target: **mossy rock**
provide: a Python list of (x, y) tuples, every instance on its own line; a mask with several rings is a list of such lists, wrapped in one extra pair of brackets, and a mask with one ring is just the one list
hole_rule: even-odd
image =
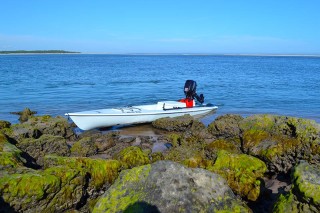
[(293, 175), (294, 187), (296, 193), (303, 201), (320, 209), (320, 168), (319, 164), (315, 164), (313, 165), (306, 163), (308, 162), (303, 162), (296, 166), (294, 169)]
[(149, 155), (150, 157), (150, 163), (152, 163), (162, 160), (164, 160), (164, 154), (163, 156), (162, 152), (154, 152)]
[(53, 154), (61, 156), (68, 156), (70, 155), (70, 151), (65, 139), (64, 138), (60, 136), (46, 135), (42, 135), (40, 138), (36, 139), (32, 138), (28, 138), (23, 140), (19, 143), (17, 145), (18, 148), (27, 153), (36, 160), (37, 164), (42, 166), (43, 164), (43, 157), (48, 154)]
[(166, 117), (168, 118), (161, 118), (156, 120), (152, 122), (152, 126), (155, 128), (165, 130), (171, 132), (180, 132), (193, 131), (197, 131), (204, 130), (205, 128), (204, 124), (197, 120), (192, 117), (193, 116), (188, 115), (184, 115), (184, 116), (172, 118)]
[(254, 130), (263, 130), (268, 132), (272, 132), (276, 130), (276, 120), (278, 116), (271, 115), (267, 114), (262, 114), (260, 115), (256, 115), (250, 116), (245, 118), (239, 123), (240, 131), (249, 130), (249, 129)]
[(271, 115), (255, 115), (246, 118), (241, 121), (240, 124), (242, 144), (243, 144), (242, 149), (248, 154), (256, 156), (265, 161), (268, 167), (271, 172), (288, 172), (296, 164), (301, 160), (306, 160), (310, 162), (319, 162), (320, 158), (319, 152), (320, 150), (320, 125), (310, 120), (291, 117)]
[(63, 137), (68, 140), (75, 140), (77, 137), (73, 131), (73, 128), (65, 118), (60, 116), (52, 117), (48, 115), (42, 116), (34, 116), (30, 117), (27, 121), (20, 124), (15, 124), (8, 128), (4, 129), (5, 133), (10, 137), (14, 139), (19, 142), (23, 139), (28, 138), (38, 138), (42, 135), (46, 134)]
[(166, 160), (170, 160), (175, 162), (182, 163), (186, 160), (195, 156), (200, 156), (204, 158), (205, 158), (205, 153), (204, 148), (206, 144), (205, 140), (202, 138), (195, 135), (192, 135), (188, 137), (183, 136), (179, 134), (170, 134), (166, 136), (173, 139), (171, 139), (172, 141), (173, 147), (163, 153)]
[[(78, 170), (62, 167), (55, 167), (43, 171), (29, 170), (23, 174), (16, 173), (0, 177), (0, 193), (4, 202), (6, 202), (13, 210), (21, 212), (54, 212), (66, 210), (71, 208), (75, 208), (80, 201), (83, 195), (83, 190), (85, 183), (85, 174), (83, 170)], [(9, 211), (8, 206), (4, 205), (0, 207), (0, 211)]]
[(0, 132), (0, 152), (2, 152), (4, 147), (5, 143), (9, 143), (9, 141), (6, 135)]
[(10, 122), (4, 120), (0, 120), (0, 130), (6, 128), (10, 128), (11, 124)]
[(273, 208), (273, 212), (276, 213), (288, 213), (286, 212), (296, 213), (303, 212), (299, 211), (298, 205), (300, 204), (295, 200), (295, 198), (294, 196), (291, 192), (285, 195), (283, 194), (282, 193), (279, 197)]
[(19, 112), (11, 112), (11, 114), (14, 114), (19, 115), (19, 120), (21, 123), (26, 122), (29, 118), (33, 117), (33, 115), (37, 113), (36, 111), (32, 111), (28, 108), (25, 108), (23, 111)]
[(180, 134), (174, 133), (170, 133), (172, 134), (167, 134), (166, 137), (170, 143), (171, 143), (173, 147), (181, 146), (184, 142), (184, 137)]
[(116, 145), (116, 144), (120, 137), (118, 132), (113, 131), (106, 134), (104, 134), (98, 137), (94, 138), (95, 145), (97, 146), (99, 152), (105, 151), (106, 150)]
[(314, 213), (319, 212), (320, 206), (320, 166), (316, 164), (310, 164), (304, 161), (299, 164), (295, 167), (293, 171), (292, 176), (293, 187), (291, 191), (286, 194), (280, 196), (274, 206), (273, 212), (282, 213), (291, 212), (296, 213), (300, 213), (309, 212)]
[(187, 167), (194, 168), (201, 168), (206, 169), (207, 167), (211, 167), (212, 165), (212, 161), (210, 160), (208, 160), (204, 158), (200, 155), (198, 155), (187, 159), (183, 161), (183, 164), (187, 166)]
[(240, 132), (239, 124), (243, 119), (243, 117), (239, 115), (228, 114), (217, 117), (208, 127), (208, 132), (210, 133), (217, 138), (239, 138)]
[(122, 171), (118, 179), (98, 201), (93, 211), (94, 213), (105, 212), (197, 212), (251, 212), (244, 204), (239, 201), (227, 185), (224, 179), (218, 175), (202, 169), (194, 169), (185, 167), (180, 164), (169, 161), (158, 161), (156, 163), (133, 168), (133, 169)]
[(131, 146), (125, 148), (118, 153), (116, 154), (114, 158), (122, 162), (122, 163), (125, 167), (126, 168), (132, 168), (138, 166), (145, 165), (150, 163), (150, 160), (147, 153), (143, 152), (141, 148), (136, 146)]
[(217, 139), (210, 143), (205, 146), (205, 151), (206, 157), (212, 160), (215, 160), (218, 152), (221, 150), (223, 150), (227, 151), (231, 153), (241, 154), (241, 151), (239, 147), (235, 145), (235, 144), (234, 140), (230, 139)]
[(120, 162), (116, 160), (112, 160), (94, 159), (82, 157), (63, 157), (51, 155), (47, 155), (44, 159), (44, 163), (45, 168), (49, 168), (53, 166), (61, 166), (76, 169), (82, 170), (83, 169), (89, 174), (90, 178), (88, 188), (88, 194), (93, 197), (97, 196), (100, 192), (109, 187), (114, 181), (117, 178), (122, 166)]
[(73, 144), (70, 150), (72, 156), (83, 157), (88, 157), (96, 154), (97, 152), (97, 147), (95, 143), (93, 142), (92, 138), (88, 137), (84, 137), (86, 138), (83, 138)]
[(22, 166), (26, 163), (26, 160), (20, 155), (22, 155), (22, 151), (18, 149), (15, 145), (11, 144), (8, 139), (4, 134), (0, 133), (0, 170), (4, 168), (8, 168), (9, 167), (13, 168), (17, 167)]
[(264, 162), (254, 157), (244, 154), (233, 154), (223, 150), (220, 150), (218, 154), (217, 158), (213, 166), (206, 168), (210, 171), (218, 173), (226, 179), (229, 185), (233, 190), (235, 192), (241, 196), (249, 200), (255, 201), (259, 197), (260, 191), (260, 178), (262, 178), (264, 174), (267, 170), (267, 168)]

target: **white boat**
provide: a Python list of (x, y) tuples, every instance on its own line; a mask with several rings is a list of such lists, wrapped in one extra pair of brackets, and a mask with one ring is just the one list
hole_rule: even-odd
[(156, 104), (150, 105), (145, 105), (126, 107), (106, 109), (102, 109), (89, 111), (85, 111), (72, 113), (66, 113), (65, 115), (71, 118), (78, 127), (83, 130), (88, 130), (96, 128), (109, 127), (119, 125), (125, 125), (151, 122), (157, 119), (165, 117), (173, 117), (182, 116), (186, 114), (193, 116), (203, 116), (214, 111), (219, 107), (210, 105), (203, 105), (195, 106), (191, 108), (187, 108), (185, 103), (183, 103), (176, 101), (163, 101)]

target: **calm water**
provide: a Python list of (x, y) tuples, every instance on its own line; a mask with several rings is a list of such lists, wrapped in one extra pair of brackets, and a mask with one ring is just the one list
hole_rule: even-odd
[(0, 120), (6, 120), (17, 123), (17, 116), (8, 113), (14, 111), (22, 111), (26, 106), (41, 114), (62, 115), (67, 112), (71, 112), (102, 108), (155, 103), (159, 100), (175, 100), (184, 97), (183, 88), (185, 80), (190, 79), (196, 80), (198, 84), (197, 92), (204, 94), (206, 101), (220, 106), (217, 114), (206, 118), (205, 122), (211, 122), (216, 116), (228, 113), (238, 113), (245, 116), (257, 113), (270, 113), (295, 116), (314, 119), (320, 123), (320, 58), (314, 57), (277, 57), (243, 56), (157, 56), (125, 55), (0, 55)]

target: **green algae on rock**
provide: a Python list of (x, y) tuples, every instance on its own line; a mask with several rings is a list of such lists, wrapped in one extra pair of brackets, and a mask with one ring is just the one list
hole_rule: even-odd
[(122, 166), (120, 162), (116, 160), (112, 160), (94, 159), (82, 157), (62, 157), (51, 155), (47, 155), (44, 159), (44, 164), (45, 168), (49, 168), (53, 166), (61, 166), (69, 168), (82, 170), (83, 169), (89, 174), (90, 178), (87, 191), (90, 196), (94, 197), (110, 186), (118, 176)]
[(315, 213), (319, 212), (320, 208), (320, 166), (315, 164), (310, 164), (306, 162), (302, 162), (295, 167), (292, 175), (293, 189), (287, 194), (280, 196), (277, 202), (274, 207), (273, 212), (281, 213), (292, 212), (302, 213), (307, 212)]
[(208, 127), (208, 130), (211, 134), (217, 138), (239, 138), (240, 132), (239, 124), (243, 119), (243, 117), (239, 115), (228, 114), (217, 117)]
[(100, 199), (95, 206), (93, 212), (97, 213), (102, 212), (125, 212), (133, 209), (140, 210), (159, 212), (183, 212), (187, 211), (194, 212), (216, 212), (220, 210), (243, 212), (251, 212), (246, 206), (238, 200), (226, 183), (225, 180), (218, 175), (202, 169), (192, 169), (171, 161), (159, 161), (153, 164), (136, 167), (129, 170), (125, 170), (121, 172), (119, 177), (116, 181)]
[(52, 117), (48, 115), (42, 116), (33, 116), (23, 123), (11, 125), (10, 128), (3, 129), (4, 133), (8, 135), (9, 137), (14, 139), (19, 142), (21, 140), (27, 138), (39, 138), (41, 135), (46, 134), (63, 137), (68, 140), (75, 140), (76, 136), (71, 126), (65, 118), (60, 116)]
[(115, 155), (115, 159), (121, 161), (125, 168), (132, 168), (134, 167), (143, 165), (151, 163), (147, 153), (143, 152), (141, 148), (136, 146), (131, 146), (125, 148)]
[(162, 152), (154, 152), (150, 154), (149, 155), (150, 159), (150, 163), (153, 163), (157, 161), (164, 160), (164, 156)]
[(14, 145), (10, 143), (6, 135), (0, 133), (0, 171), (2, 168), (11, 167), (15, 168), (13, 167), (23, 166), (26, 162), (26, 160), (21, 156), (22, 152), (21, 150), (20, 150)]
[(152, 122), (152, 126), (158, 129), (162, 129), (171, 132), (179, 132), (192, 131), (196, 130), (205, 129), (205, 128), (204, 124), (197, 120), (192, 117), (193, 116), (188, 115), (184, 115), (184, 116), (172, 118), (167, 117), (158, 119)]
[(242, 133), (241, 137), (243, 145), (243, 150), (248, 154), (256, 156), (265, 161), (268, 167), (271, 172), (287, 172), (300, 160), (306, 160), (310, 162), (319, 162), (320, 158), (320, 154), (316, 152), (318, 151), (320, 146), (320, 125), (310, 120), (290, 117), (271, 115), (255, 115), (246, 118), (241, 121), (239, 125)]
[(180, 140), (184, 142), (181, 143), (181, 145), (175, 146), (171, 148), (167, 151), (162, 154), (164, 154), (164, 158), (167, 160), (176, 161), (174, 162), (182, 163), (186, 160), (195, 156), (200, 156), (204, 157), (205, 156), (204, 151), (204, 145), (203, 141), (198, 141), (200, 142), (194, 141), (194, 138), (190, 140), (184, 139)]
[(0, 130), (6, 128), (10, 128), (11, 124), (10, 122), (4, 120), (0, 120)]
[(244, 154), (233, 154), (223, 150), (218, 152), (216, 161), (212, 167), (205, 168), (210, 171), (215, 172), (219, 174), (226, 179), (229, 185), (233, 190), (233, 191), (249, 200), (255, 201), (258, 197), (260, 193), (260, 178), (262, 178), (264, 174), (267, 170), (267, 168), (264, 162), (254, 157)]
[(319, 208), (320, 210), (320, 166), (319, 164), (315, 165), (308, 164), (307, 162), (303, 162), (296, 166), (294, 170), (293, 177), (294, 185), (296, 192), (304, 201), (309, 203)]
[(207, 167), (211, 167), (212, 165), (212, 161), (210, 160), (208, 160), (204, 158), (200, 155), (198, 155), (187, 159), (183, 161), (183, 164), (187, 166), (187, 167), (194, 168), (201, 168), (206, 169)]
[[(55, 167), (42, 171), (38, 171), (29, 169), (20, 174), (18, 169), (14, 174), (0, 176), (0, 193), (3, 201), (9, 204), (15, 211), (28, 212), (54, 212), (68, 209), (75, 208), (76, 204), (80, 202), (80, 200), (84, 193), (83, 189), (85, 184), (85, 176), (83, 170), (77, 170), (69, 168)], [(1, 205), (0, 211), (8, 211), (5, 205)]]
[(86, 157), (88, 157), (96, 154), (97, 152), (97, 147), (93, 141), (91, 137), (85, 137), (81, 139), (73, 144), (70, 150), (71, 152), (71, 156)]
[(65, 139), (63, 137), (44, 134), (41, 137), (37, 139), (31, 138), (27, 138), (18, 143), (17, 146), (19, 148), (23, 151), (27, 153), (36, 160), (37, 164), (43, 166), (43, 159), (45, 155), (49, 154), (53, 154), (61, 156), (68, 156), (70, 155), (70, 151), (67, 144)]
[(234, 139), (217, 139), (208, 144), (204, 147), (206, 157), (211, 160), (215, 160), (217, 156), (217, 154), (220, 150), (224, 150), (229, 152), (232, 153), (240, 154), (241, 152), (240, 148), (237, 146), (235, 144), (233, 140)]
[(29, 118), (33, 117), (33, 115), (37, 113), (36, 111), (32, 111), (28, 108), (25, 108), (23, 111), (19, 112), (11, 112), (11, 114), (14, 114), (19, 115), (19, 120), (21, 123), (26, 122)]

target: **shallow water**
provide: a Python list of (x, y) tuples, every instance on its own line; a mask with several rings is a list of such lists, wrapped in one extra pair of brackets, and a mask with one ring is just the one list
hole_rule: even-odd
[(269, 113), (309, 118), (320, 122), (320, 99), (319, 95), (320, 87), (320, 57), (277, 57), (255, 56), (203, 56), (181, 55), (98, 55), (72, 54), (70, 55), (0, 55), (0, 119), (16, 123), (18, 117), (8, 113), (14, 111), (22, 111), (26, 106), (40, 114), (63, 115), (67, 112), (73, 112), (94, 109), (155, 103), (161, 100), (176, 100), (184, 97), (183, 88), (185, 80), (190, 79), (197, 81), (198, 85), (197, 91), (204, 94), (206, 102), (210, 102), (219, 106), (217, 113), (202, 119), (206, 124), (210, 123), (216, 116), (228, 113), (237, 113), (245, 116), (257, 113)]

